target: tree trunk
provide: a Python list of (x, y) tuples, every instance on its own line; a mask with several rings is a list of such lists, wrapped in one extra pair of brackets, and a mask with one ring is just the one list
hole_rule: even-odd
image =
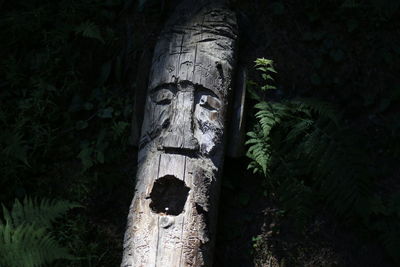
[(156, 46), (151, 69), (143, 124), (139, 147), (139, 164), (135, 194), (129, 211), (127, 227), (125, 235), (123, 259), (121, 266), (157, 266), (161, 267), (180, 266), (211, 266), (213, 245), (217, 215), (218, 198), (223, 161), (228, 101), (231, 91), (233, 72), (235, 65), (235, 54), (237, 34), (236, 16), (220, 1), (184, 0), (168, 22)]

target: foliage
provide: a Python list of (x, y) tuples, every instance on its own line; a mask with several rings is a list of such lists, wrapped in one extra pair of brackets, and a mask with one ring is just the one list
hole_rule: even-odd
[[(378, 234), (390, 256), (398, 262), (398, 256), (393, 252), (399, 250), (400, 235), (391, 229), (398, 229), (400, 220), (398, 197), (398, 192), (383, 193), (379, 183), (381, 177), (387, 175), (381, 168), (389, 171), (393, 153), (398, 154), (397, 141), (392, 148), (386, 147), (385, 153), (375, 153), (382, 149), (380, 141), (375, 141), (375, 136), (368, 133), (367, 129), (354, 127), (351, 123), (346, 123), (345, 118), (330, 104), (320, 100), (309, 98), (280, 99), (276, 101), (270, 99), (266, 101), (260, 100), (255, 106), (257, 123), (253, 131), (248, 132), (248, 143), (249, 147), (247, 155), (251, 160), (249, 168), (264, 175), (267, 179), (266, 188), (282, 205), (288, 216), (294, 219), (299, 229), (303, 229), (312, 217), (323, 212), (356, 229), (359, 234), (363, 232), (374, 232)], [(262, 76), (267, 85), (271, 80), (272, 61), (258, 59), (255, 66), (262, 72)], [(272, 85), (258, 86), (263, 90), (274, 90)], [(378, 161), (386, 165), (378, 166), (370, 163)]]
[(3, 205), (4, 222), (0, 220), (0, 265), (11, 267), (28, 267), (43, 266), (58, 259), (75, 259), (69, 253), (67, 249), (58, 243), (52, 234), (52, 223), (59, 217), (64, 215), (69, 209), (80, 206), (72, 202), (49, 200), (44, 199), (40, 201), (26, 197), (22, 204), (17, 198), (10, 212)]
[[(0, 140), (0, 202), (9, 206), (15, 198), (22, 198), (28, 194), (50, 199), (59, 198), (78, 201), (91, 210), (94, 202), (101, 198), (103, 207), (109, 205), (110, 192), (118, 185), (132, 183), (123, 165), (127, 160), (130, 123), (133, 113), (133, 86), (126, 87), (126, 72), (124, 58), (127, 49), (124, 45), (123, 13), (132, 5), (132, 1), (66, 0), (52, 1), (33, 1), (1, 2), (2, 14), (0, 21), (1, 34), (0, 60), (0, 74), (3, 79), (0, 84)], [(56, 226), (55, 239), (48, 237), (48, 230), (36, 233), (48, 244), (60, 239), (75, 254), (83, 258), (81, 266), (88, 266), (89, 257), (110, 251), (107, 244), (112, 238), (109, 230), (92, 223), (86, 210), (78, 211)], [(32, 238), (33, 226), (17, 226), (22, 239)], [(135, 43), (138, 35), (133, 35), (129, 54), (135, 58)], [(59, 263), (63, 266), (78, 266), (78, 261)], [(114, 199), (116, 205), (120, 204), (121, 199)], [(106, 167), (113, 164), (112, 172)], [(101, 260), (97, 257), (93, 264)], [(125, 218), (121, 216), (122, 223)]]
[[(68, 0), (54, 3), (43, 3), (37, 7), (34, 3), (5, 4), (6, 12), (1, 21), (2, 27), (6, 29), (2, 34), (4, 42), (1, 70), (2, 76), (7, 78), (2, 85), (1, 100), (3, 104), (0, 111), (1, 125), (6, 131), (1, 134), (0, 141), (3, 147), (1, 155), (5, 165), (1, 169), (2, 175), (10, 180), (19, 176), (23, 170), (36, 169), (40, 163), (59, 154), (55, 151), (57, 146), (62, 154), (79, 156), (85, 169), (97, 164), (105, 162), (104, 154), (112, 143), (105, 141), (106, 137), (117, 142), (127, 129), (129, 117), (132, 111), (129, 106), (132, 101), (129, 97), (121, 99), (121, 85), (122, 61), (114, 51), (119, 46), (116, 32), (110, 26), (115, 20), (115, 13), (109, 9), (118, 5), (118, 1), (106, 4), (95, 0), (78, 1), (74, 6)], [(116, 82), (111, 85), (106, 82), (111, 78)], [(81, 147), (78, 154), (74, 147)], [(68, 143), (73, 145), (67, 147), (63, 144)], [(107, 129), (104, 133), (101, 129)]]

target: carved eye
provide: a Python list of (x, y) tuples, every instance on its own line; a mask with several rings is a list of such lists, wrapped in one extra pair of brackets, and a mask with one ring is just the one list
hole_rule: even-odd
[(167, 89), (160, 89), (152, 94), (151, 97), (152, 101), (160, 105), (166, 105), (170, 104), (174, 96), (173, 92), (171, 90)]
[(216, 98), (212, 96), (208, 95), (202, 95), (199, 102), (200, 106), (201, 106), (210, 110), (219, 110), (220, 106), (221, 106), (220, 101)]

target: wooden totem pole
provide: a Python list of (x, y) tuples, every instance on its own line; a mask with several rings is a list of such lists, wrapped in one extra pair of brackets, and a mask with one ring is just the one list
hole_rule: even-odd
[(139, 164), (135, 194), (129, 211), (127, 227), (125, 235), (122, 267), (139, 266), (163, 267), (204, 266), (211, 266), (213, 245), (217, 215), (218, 198), (223, 161), (229, 96), (231, 92), (235, 63), (235, 55), (237, 36), (237, 27), (235, 14), (224, 5), (223, 1), (213, 0), (183, 0), (169, 20), (156, 45), (150, 74), (143, 126), (139, 147)]

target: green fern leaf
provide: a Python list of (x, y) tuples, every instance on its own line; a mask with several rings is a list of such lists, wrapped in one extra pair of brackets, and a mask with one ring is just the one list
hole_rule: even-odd
[(39, 267), (58, 259), (74, 259), (68, 252), (67, 249), (59, 245), (57, 241), (53, 238), (50, 231), (52, 222), (68, 210), (75, 207), (79, 207), (81, 205), (67, 201), (44, 200), (40, 201), (36, 199), (25, 198), (23, 202), (16, 200), (10, 212), (3, 206), (4, 223), (0, 220), (0, 266), (15, 267)]
[(34, 224), (40, 227), (50, 227), (51, 223), (58, 217), (66, 213), (70, 209), (78, 207), (82, 207), (79, 204), (67, 201), (61, 200), (51, 200), (43, 199), (40, 201), (26, 197), (23, 202), (23, 204), (17, 199), (14, 204), (10, 213), (3, 205), (3, 212), (5, 221), (15, 226), (20, 225), (26, 223), (30, 224)]
[(5, 131), (1, 136), (1, 140), (5, 143), (5, 147), (2, 152), (7, 156), (19, 160), (29, 167), (30, 166), (28, 162), (27, 152), (27, 148), (26, 143), (23, 139), (23, 137), (22, 133), (18, 132)]
[(104, 43), (104, 39), (102, 38), (101, 33), (99, 27), (92, 22), (88, 21), (79, 25), (75, 30), (76, 33), (79, 34), (84, 37), (98, 40), (99, 41), (102, 43)]
[(24, 224), (14, 227), (7, 223), (4, 225), (0, 225), (0, 266), (17, 267), (35, 267), (44, 265), (58, 259), (74, 259), (68, 252), (67, 249), (60, 246), (52, 237), (46, 228), (38, 228), (34, 225)]

